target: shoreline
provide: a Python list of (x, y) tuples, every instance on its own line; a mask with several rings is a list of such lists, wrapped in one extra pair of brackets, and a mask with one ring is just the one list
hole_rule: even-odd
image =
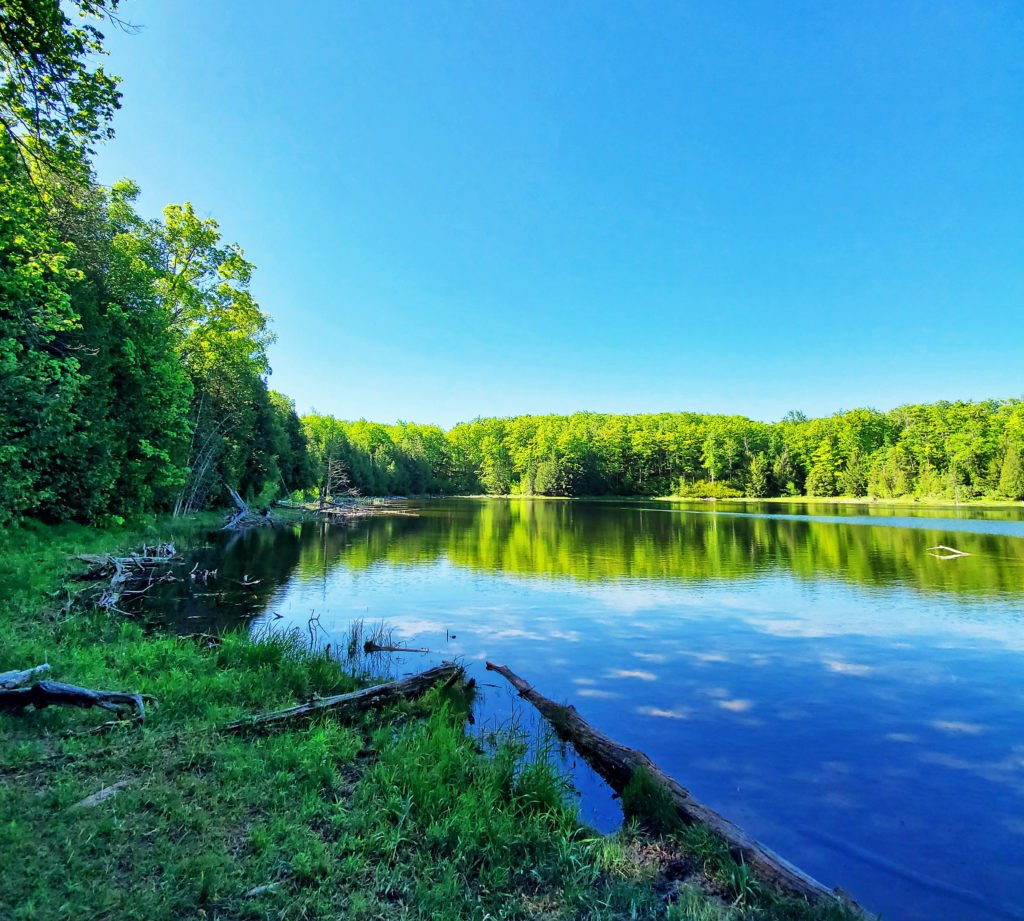
[[(832, 505), (897, 508), (980, 509), (1003, 510), (1024, 509), (1024, 501), (988, 499), (975, 499), (958, 502), (943, 498), (810, 497), (806, 496), (788, 497), (747, 497), (709, 498), (682, 497), (669, 495), (659, 496), (632, 495), (562, 496), (515, 494), (481, 494), (435, 495), (400, 497), (407, 501), (446, 500), (567, 501), (610, 502), (642, 502), (647, 501), (712, 505), (747, 505), (751, 504), (828, 506)], [(385, 499), (393, 497), (367, 497)]]

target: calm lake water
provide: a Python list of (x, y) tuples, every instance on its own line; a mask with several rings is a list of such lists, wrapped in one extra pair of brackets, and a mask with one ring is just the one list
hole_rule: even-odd
[[(418, 517), (372, 518), (339, 528), (312, 524), (218, 539), (199, 553), (207, 565), (220, 568), (218, 583), (172, 602), (173, 617), (183, 631), (228, 629), (239, 622), (305, 629), (312, 614), (318, 618), (322, 638), (342, 645), (353, 620), (388, 623), (398, 643), (431, 649), (430, 654), (402, 654), (378, 664), (399, 674), (461, 656), (483, 688), (477, 724), (533, 716), (483, 664), (486, 658), (506, 664), (551, 697), (573, 701), (584, 716), (614, 738), (643, 750), (705, 802), (829, 885), (840, 885), (886, 919), (1024, 919), (1024, 619), (1024, 520), (1020, 510), (893, 509), (889, 507), (729, 505), (724, 512), (702, 503), (457, 500), (422, 503)], [(585, 768), (574, 771), (584, 819), (607, 831), (621, 818), (607, 788)], [(927, 551), (939, 543), (971, 555), (942, 561)], [(252, 590), (226, 589), (245, 574), (264, 580)]]

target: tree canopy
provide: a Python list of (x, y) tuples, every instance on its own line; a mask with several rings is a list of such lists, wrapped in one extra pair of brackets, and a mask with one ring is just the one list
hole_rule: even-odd
[(198, 217), (192, 203), (168, 206), (159, 219), (145, 219), (134, 209), (139, 187), (127, 179), (107, 189), (96, 184), (89, 160), (96, 144), (112, 137), (111, 119), (119, 104), (118, 81), (95, 62), (103, 52), (103, 35), (93, 23), (103, 19), (116, 23), (118, 0), (13, 0), (0, 7), (0, 423), (0, 520), (27, 514), (53, 519), (96, 520), (161, 509), (192, 510), (219, 498), (227, 482), (261, 501), (308, 484), (310, 473), (303, 433), (291, 402), (268, 390), (270, 321), (249, 290), (254, 269), (238, 245), (224, 242), (215, 219)]
[(442, 430), (408, 423), (386, 426), (313, 415), (302, 418), (319, 469), (328, 455), (344, 459), (352, 484), (365, 493), (478, 493), (562, 496), (635, 495), (674, 495), (699, 498), (736, 496), (765, 497), (792, 496), (853, 497), (1024, 498), (1024, 401), (948, 402), (903, 406), (888, 412), (859, 409), (813, 420), (795, 412), (773, 424), (744, 417), (685, 413), (617, 415), (595, 413), (479, 419)]

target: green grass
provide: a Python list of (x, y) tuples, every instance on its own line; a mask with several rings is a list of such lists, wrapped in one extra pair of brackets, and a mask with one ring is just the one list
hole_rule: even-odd
[[(69, 559), (75, 553), (101, 553), (175, 536), (166, 522), (128, 530), (99, 531), (76, 527), (11, 529), (0, 541), (0, 671), (49, 661), (54, 679), (103, 689), (140, 691), (159, 698), (143, 726), (87, 735), (106, 715), (57, 707), (0, 716), (0, 918), (12, 921), (63, 919), (505, 919), (665, 919), (697, 921), (811, 917), (761, 891), (714, 838), (701, 830), (666, 827), (651, 835), (650, 810), (634, 796), (627, 805), (638, 816), (614, 836), (602, 836), (581, 825), (571, 791), (545, 746), (510, 729), (475, 737), (466, 733), (464, 699), (450, 691), (348, 724), (330, 718), (268, 736), (227, 735), (217, 728), (246, 715), (354, 688), (359, 681), (336, 659), (308, 648), (306, 636), (230, 634), (218, 645), (145, 631), (137, 622), (76, 605), (67, 610)], [(101, 789), (128, 781), (115, 795), (90, 809), (75, 805)]]

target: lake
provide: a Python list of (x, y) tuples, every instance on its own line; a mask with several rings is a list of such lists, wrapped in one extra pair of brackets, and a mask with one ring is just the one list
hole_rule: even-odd
[[(162, 599), (170, 617), (183, 632), (227, 629), (241, 621), (263, 628), (313, 630), (323, 642), (344, 645), (352, 621), (389, 624), (396, 643), (432, 650), (384, 657), (375, 665), (401, 674), (459, 656), (482, 686), (477, 725), (534, 717), (483, 664), (487, 658), (507, 665), (551, 697), (574, 702), (585, 718), (617, 740), (641, 749), (706, 803), (827, 884), (840, 885), (885, 919), (1021, 919), (1024, 843), (1024, 516), (1021, 509), (967, 510), (901, 507), (534, 500), (438, 500), (417, 504), (418, 516), (367, 518), (345, 526), (300, 525), (215, 538), (198, 552), (201, 564), (219, 568), (218, 579), (184, 597)], [(573, 772), (584, 820), (609, 831), (621, 818), (607, 788), (585, 767)], [(970, 554), (944, 560), (938, 544)], [(262, 581), (249, 589), (235, 585), (245, 574)]]

